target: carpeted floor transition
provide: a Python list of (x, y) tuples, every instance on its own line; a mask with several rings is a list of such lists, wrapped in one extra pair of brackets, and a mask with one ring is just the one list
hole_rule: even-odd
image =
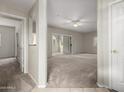
[(0, 92), (27, 92), (32, 91), (32, 90), (35, 86), (35, 84), (30, 77), (26, 74), (21, 73), (20, 69), (19, 64), (15, 58), (9, 58), (5, 59), (0, 59)]
[(48, 59), (48, 88), (95, 88), (97, 87), (96, 83), (97, 77), (97, 56), (94, 54), (81, 54), (79, 55), (62, 55), (53, 57)]

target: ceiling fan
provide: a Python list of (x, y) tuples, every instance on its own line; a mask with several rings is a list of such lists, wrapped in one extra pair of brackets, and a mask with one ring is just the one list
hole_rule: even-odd
[(72, 26), (76, 28), (81, 26), (86, 23), (92, 23), (94, 21), (88, 21), (84, 19), (75, 19), (77, 20), (69, 18), (60, 16), (61, 15), (56, 15), (60, 17), (61, 17), (65, 20), (66, 20), (67, 25), (68, 24), (72, 24)]
[(78, 27), (83, 25), (84, 24), (80, 21), (82, 20), (67, 20), (66, 23), (74, 25), (72, 26), (74, 27)]

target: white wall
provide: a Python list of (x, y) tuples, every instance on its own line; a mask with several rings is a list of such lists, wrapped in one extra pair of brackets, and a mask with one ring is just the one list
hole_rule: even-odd
[[(38, 46), (36, 45), (34, 45), (31, 43), (32, 41), (31, 42), (32, 38), (32, 28), (31, 30), (32, 26), (33, 25), (29, 25), (29, 40), (28, 44), (29, 42), (28, 49), (28, 54), (29, 52), (28, 59), (28, 72), (29, 74), (36, 83), (38, 83), (38, 64), (39, 66), (38, 61)], [(29, 23), (30, 22), (34, 21), (32, 20), (37, 21), (37, 10), (38, 12), (37, 7), (37, 2), (36, 2), (33, 7), (30, 11), (29, 16), (29, 21), (30, 19)]]
[(52, 39), (51, 41), (52, 35), (52, 33), (63, 34), (72, 35), (72, 46), (73, 44), (72, 49), (72, 53), (75, 54), (83, 53), (96, 54), (97, 52), (97, 32), (98, 31), (85, 33), (70, 31), (59, 28), (55, 28), (55, 27), (48, 26), (48, 57), (51, 57), (52, 55), (52, 45), (51, 47), (52, 43)]
[(46, 8), (46, 0), (37, 0), (37, 1), (34, 5), (29, 14), (29, 19), (30, 21), (28, 22), (32, 22), (35, 21), (36, 23), (36, 41), (37, 43), (35, 45), (31, 43), (32, 37), (31, 38), (32, 33), (32, 29), (30, 29), (33, 26), (29, 25), (29, 52), (30, 53), (29, 56), (28, 68), (30, 76), (34, 79), (35, 83), (39, 86), (37, 87), (44, 87), (42, 88), (46, 87), (47, 83), (47, 24), (46, 17), (47, 19), (46, 11), (47, 13)]
[(34, 81), (35, 79), (36, 84), (38, 81), (38, 55), (37, 50), (38, 52), (37, 48), (38, 50), (37, 46), (29, 46), (29, 53), (28, 51), (29, 55), (28, 58), (29, 56), (28, 62), (29, 60), (28, 65), (28, 72), (30, 76), (31, 76)]
[(0, 52), (0, 58), (6, 58), (15, 57), (15, 28), (14, 27), (0, 26), (1, 41)]
[(84, 43), (84, 52), (86, 53), (93, 54), (97, 54), (97, 31), (92, 32), (84, 33), (83, 35), (84, 39), (83, 37), (84, 41), (83, 39)]
[(75, 54), (76, 54), (84, 52), (84, 48), (83, 44), (84, 46), (83, 38), (83, 34), (79, 32), (70, 31), (58, 28), (48, 26), (48, 57), (51, 57), (52, 55), (52, 33), (63, 34), (72, 35), (72, 53)]
[(18, 9), (13, 9), (12, 6), (6, 6), (1, 3), (0, 4), (0, 12), (11, 14), (15, 15), (20, 16), (26, 17), (27, 15), (28, 14), (23, 12), (16, 10)]

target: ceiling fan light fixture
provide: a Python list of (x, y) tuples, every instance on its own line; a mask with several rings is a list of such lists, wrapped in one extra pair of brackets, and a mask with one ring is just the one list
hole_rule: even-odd
[(77, 24), (72, 25), (75, 27), (76, 27), (80, 26)]

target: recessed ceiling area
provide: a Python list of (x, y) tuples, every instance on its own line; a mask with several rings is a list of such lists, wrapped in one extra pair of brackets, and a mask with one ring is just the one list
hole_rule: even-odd
[(22, 13), (27, 14), (32, 7), (36, 0), (0, 0), (0, 9), (4, 9), (6, 11), (15, 11), (13, 12), (17, 11), (19, 14), (19, 12)]
[[(85, 32), (97, 31), (97, 0), (48, 0), (48, 25), (55, 27), (61, 28), (74, 31)], [(76, 24), (73, 23), (76, 22), (74, 23), (79, 22), (81, 22), (81, 25), (77, 27)], [(69, 22), (69, 20), (73, 21), (73, 22)]]

